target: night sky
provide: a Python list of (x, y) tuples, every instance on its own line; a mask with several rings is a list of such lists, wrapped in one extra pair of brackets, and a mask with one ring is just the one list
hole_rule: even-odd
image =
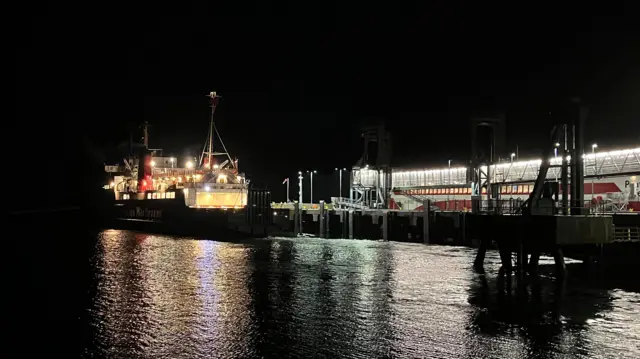
[(159, 17), (154, 14), (126, 18), (116, 9), (43, 8), (43, 15), (24, 19), (16, 35), (16, 117), (8, 138), (17, 154), (26, 151), (61, 184), (78, 181), (87, 186), (97, 182), (102, 164), (119, 160), (112, 149), (129, 138), (129, 129), (143, 121), (151, 122), (151, 146), (181, 158), (190, 153), (197, 156), (206, 137), (209, 111), (206, 94), (213, 89), (222, 96), (216, 118), (226, 146), (252, 181), (273, 187), (276, 200), (284, 197), (283, 179), (301, 169), (317, 169), (323, 174), (316, 185), (316, 198), (334, 196), (338, 184), (332, 168), (349, 167), (360, 157), (358, 124), (384, 118), (394, 140), (394, 165), (446, 165), (448, 159), (462, 163), (470, 157), (468, 119), (475, 114), (503, 111), (506, 115), (509, 153), (518, 145), (521, 157), (538, 156), (551, 128), (547, 114), (551, 105), (574, 95), (582, 97), (592, 112), (585, 131), (586, 143), (597, 141), (601, 149), (640, 144), (640, 43), (631, 8), (583, 5), (572, 10), (538, 4), (490, 8), (485, 1), (473, 6), (451, 1), (444, 6), (408, 6), (389, 8), (391, 2), (348, 9), (341, 2), (286, 6), (242, 4), (230, 9), (217, 2), (210, 6), (192, 6), (183, 17)]

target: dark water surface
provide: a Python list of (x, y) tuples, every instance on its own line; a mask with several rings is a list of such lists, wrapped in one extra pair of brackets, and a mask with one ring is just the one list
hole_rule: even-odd
[[(474, 272), (471, 267), (475, 250), (457, 247), (350, 240), (296, 239), (269, 239), (232, 243), (144, 234), (117, 230), (100, 232), (94, 248), (88, 249), (90, 259), (84, 270), (88, 289), (71, 293), (84, 298), (66, 306), (74, 306), (74, 326), (66, 340), (74, 343), (80, 356), (102, 358), (280, 358), (286, 357), (367, 358), (609, 358), (640, 358), (640, 294), (628, 288), (595, 284), (574, 274), (563, 287), (548, 276), (542, 276), (541, 290), (524, 299), (502, 293), (497, 280), (498, 258), (496, 253), (488, 252), (485, 276)], [(56, 341), (65, 340), (65, 333), (57, 333)], [(61, 302), (47, 305), (54, 312)], [(41, 268), (43, 278), (47, 277), (46, 268)]]

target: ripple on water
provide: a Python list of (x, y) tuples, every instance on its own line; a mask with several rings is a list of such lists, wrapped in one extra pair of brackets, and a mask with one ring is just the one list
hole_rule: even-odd
[(621, 289), (612, 290), (590, 287), (587, 282), (569, 283), (572, 287), (562, 292), (552, 278), (544, 277), (542, 291), (525, 302), (503, 294), (497, 281), (498, 257), (493, 251), (487, 254), (486, 275), (475, 274), (471, 268), (474, 250), (466, 248), (372, 241), (305, 239), (269, 239), (235, 243), (198, 240), (111, 230), (101, 233), (91, 263), (96, 286), (87, 309), (89, 337), (84, 353), (86, 357), (173, 358), (331, 357), (336, 358), (416, 357), (469, 358), (483, 357), (508, 358), (544, 357), (555, 358), (640, 357), (640, 294)]

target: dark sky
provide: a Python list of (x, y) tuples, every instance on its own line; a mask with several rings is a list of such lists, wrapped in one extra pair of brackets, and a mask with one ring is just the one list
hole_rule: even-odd
[[(508, 148), (519, 147), (521, 156), (538, 154), (551, 127), (547, 115), (550, 104), (578, 94), (592, 110), (585, 133), (587, 142), (596, 141), (603, 147), (640, 144), (640, 59), (636, 11), (622, 6), (566, 8), (534, 4), (490, 8), (486, 1), (473, 5), (451, 1), (442, 6), (392, 6), (392, 2), (349, 8), (339, 1), (284, 6), (265, 3), (256, 6), (245, 3), (231, 8), (217, 2), (210, 6), (192, 6), (182, 17), (160, 17), (146, 10), (143, 16), (122, 17), (122, 9), (44, 7), (40, 16), (23, 19), (16, 40), (16, 120), (12, 138), (21, 139), (21, 151), (33, 140), (47, 147), (47, 152), (65, 158), (51, 162), (50, 168), (61, 165), (83, 172), (87, 147), (99, 163), (108, 149), (128, 139), (129, 127), (145, 120), (153, 124), (150, 146), (163, 148), (169, 153), (184, 157), (188, 148), (200, 148), (206, 136), (209, 107), (205, 95), (213, 89), (222, 95), (216, 119), (230, 153), (240, 158), (240, 168), (254, 179), (281, 190), (280, 181), (303, 167), (325, 170), (327, 182), (334, 166), (348, 167), (359, 158), (358, 123), (383, 118), (394, 137), (394, 164), (444, 164), (450, 158), (462, 162), (469, 157), (468, 119), (474, 113), (504, 111), (507, 119)], [(328, 197), (333, 190), (327, 186), (318, 196)]]

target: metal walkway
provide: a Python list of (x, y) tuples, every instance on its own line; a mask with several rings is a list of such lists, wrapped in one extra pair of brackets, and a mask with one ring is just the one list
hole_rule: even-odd
[[(392, 169), (392, 184), (394, 188), (427, 187), (448, 186), (452, 187), (468, 185), (468, 168), (464, 167), (450, 168)], [(607, 177), (640, 174), (640, 147), (638, 148), (596, 153), (584, 155), (584, 168), (585, 177)], [(492, 183), (532, 182), (536, 179), (542, 160), (517, 161), (513, 162), (509, 161), (492, 165), (490, 173)], [(384, 174), (379, 171), (366, 168), (353, 169), (353, 185), (373, 188), (384, 183)], [(546, 178), (551, 179), (560, 178), (560, 167), (551, 167)], [(553, 165), (560, 165), (562, 160), (560, 156), (548, 160)], [(486, 172), (486, 165), (482, 170)]]

